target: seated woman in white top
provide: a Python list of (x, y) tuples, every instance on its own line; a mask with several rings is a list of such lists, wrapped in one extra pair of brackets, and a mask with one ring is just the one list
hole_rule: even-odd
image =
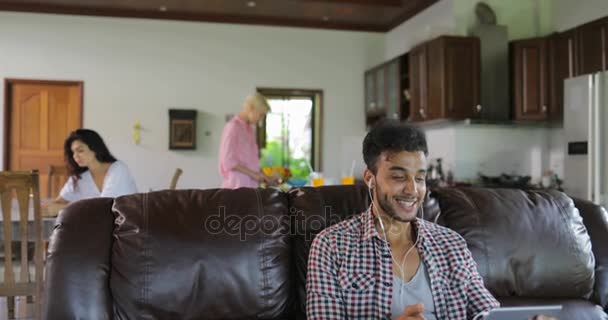
[(64, 144), (64, 153), (70, 177), (60, 192), (59, 196), (53, 201), (52, 205), (59, 206), (64, 206), (71, 202), (94, 197), (117, 197), (123, 195), (137, 193), (136, 185), (126, 165), (112, 156), (102, 138), (95, 131), (87, 129), (77, 129), (69, 135)]

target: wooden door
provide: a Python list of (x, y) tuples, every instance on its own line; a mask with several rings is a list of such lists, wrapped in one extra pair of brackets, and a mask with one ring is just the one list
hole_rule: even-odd
[(427, 46), (424, 44), (412, 49), (409, 53), (410, 92), (410, 113), (409, 121), (421, 121), (426, 120), (428, 115), (427, 104), (428, 81), (427, 79), (428, 75), (427, 62)]
[(608, 32), (608, 18), (604, 18), (583, 25), (577, 28), (579, 66), (580, 68), (580, 74), (588, 74), (605, 70), (607, 70), (607, 60), (608, 50), (607, 46)]
[(548, 111), (547, 103), (548, 97), (547, 80), (548, 76), (547, 67), (547, 47), (545, 38), (530, 39), (517, 41), (512, 42), (513, 66), (513, 85), (514, 97), (513, 106), (516, 120), (546, 120)]
[(549, 77), (550, 84), (549, 119), (558, 121), (563, 118), (564, 82), (565, 78), (573, 77), (578, 74), (577, 65), (577, 51), (576, 30), (572, 30), (552, 35), (550, 39), (549, 58), (550, 56)]
[(70, 132), (82, 126), (82, 83), (55, 82), (47, 81), (42, 82), (32, 81), (7, 80), (8, 105), (11, 108), (7, 110), (9, 120), (8, 127), (8, 146), (4, 148), (7, 162), (6, 166), (10, 171), (38, 169), (40, 173), (40, 186), (43, 197), (47, 197), (48, 170), (50, 165), (64, 165), (64, 141)]

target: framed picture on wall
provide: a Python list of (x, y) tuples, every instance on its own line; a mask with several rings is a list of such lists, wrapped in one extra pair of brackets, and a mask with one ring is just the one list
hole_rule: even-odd
[(169, 150), (192, 150), (196, 149), (196, 122), (197, 110), (175, 109), (169, 109)]

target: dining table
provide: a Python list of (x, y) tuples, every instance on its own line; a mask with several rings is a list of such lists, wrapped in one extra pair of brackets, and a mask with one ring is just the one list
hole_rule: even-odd
[[(43, 199), (41, 202), (42, 228), (42, 241), (49, 241), (50, 237), (55, 226), (55, 221), (57, 216), (61, 210), (51, 209), (43, 204), (49, 203), (51, 199)], [(11, 235), (12, 241), (21, 241), (20, 226), (20, 212), (18, 202), (14, 198), (11, 204), (11, 222), (12, 226), (11, 231)], [(28, 214), (28, 223), (27, 225), (28, 241), (34, 242), (35, 240), (34, 228), (33, 201), (30, 199)], [(0, 206), (0, 239), (4, 239), (4, 223), (6, 223)]]

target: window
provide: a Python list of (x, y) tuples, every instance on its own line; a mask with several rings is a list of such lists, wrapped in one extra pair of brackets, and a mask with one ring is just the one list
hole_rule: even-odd
[(261, 167), (281, 166), (289, 169), (294, 180), (307, 180), (310, 173), (310, 166), (316, 171), (320, 171), (320, 115), (321, 91), (270, 89), (262, 89), (258, 91), (265, 96), (271, 108), (258, 131), (258, 143), (260, 147)]

